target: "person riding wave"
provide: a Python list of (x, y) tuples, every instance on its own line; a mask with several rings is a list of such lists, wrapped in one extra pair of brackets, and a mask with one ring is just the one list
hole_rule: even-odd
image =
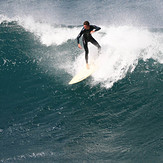
[(79, 42), (80, 37), (83, 35), (83, 38), (82, 39), (85, 52), (86, 67), (89, 69), (88, 58), (88, 52), (89, 54), (88, 46), (88, 42), (90, 42), (98, 48), (98, 54), (101, 50), (101, 47), (97, 41), (93, 38), (91, 34), (95, 32), (100, 30), (101, 28), (94, 25), (89, 25), (91, 24), (87, 21), (86, 20), (83, 24), (83, 27), (81, 31), (77, 37), (78, 48), (79, 46), (80, 50), (82, 48)]

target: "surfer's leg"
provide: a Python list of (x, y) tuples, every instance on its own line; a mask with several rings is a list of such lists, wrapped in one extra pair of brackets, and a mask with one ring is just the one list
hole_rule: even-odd
[(101, 47), (97, 41), (92, 37), (91, 36), (90, 42), (98, 48), (98, 53), (99, 55), (101, 51)]
[(87, 65), (88, 63), (88, 54), (89, 52), (88, 47), (88, 43), (84, 38), (83, 40), (83, 44), (85, 52), (85, 58)]

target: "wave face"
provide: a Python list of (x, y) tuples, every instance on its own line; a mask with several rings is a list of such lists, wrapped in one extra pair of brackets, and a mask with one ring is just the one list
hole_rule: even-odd
[[(162, 10), (160, 10), (162, 1), (127, 1), (123, 4), (122, 1), (81, 1), (31, 1), (21, 1), (1, 1), (0, 26), (0, 143), (0, 162), (8, 163), (31, 162), (94, 162), (162, 162), (162, 130), (163, 66), (163, 30), (160, 17)], [(89, 20), (94, 23), (100, 23), (101, 30), (92, 36), (98, 41), (102, 47), (101, 56), (97, 56), (97, 48), (89, 44), (89, 61), (96, 60), (99, 67), (97, 71), (89, 78), (75, 85), (67, 85), (71, 79), (81, 68), (85, 64), (84, 51), (77, 48), (76, 38), (81, 29), (80, 25), (85, 19), (87, 15)], [(149, 14), (146, 9), (153, 12)], [(88, 2), (93, 5), (88, 6)], [(103, 13), (108, 16), (104, 17)]]

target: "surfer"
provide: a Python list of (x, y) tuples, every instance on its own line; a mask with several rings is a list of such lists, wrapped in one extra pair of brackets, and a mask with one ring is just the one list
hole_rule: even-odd
[(86, 67), (89, 69), (88, 60), (88, 52), (89, 54), (88, 47), (88, 42), (90, 42), (98, 48), (98, 54), (100, 53), (101, 47), (97, 41), (93, 38), (91, 34), (101, 29), (101, 28), (94, 25), (89, 25), (91, 24), (87, 21), (86, 20), (83, 24), (83, 27), (81, 31), (77, 37), (78, 48), (79, 46), (80, 50), (82, 48), (79, 42), (79, 38), (83, 35), (83, 38), (82, 39), (85, 52)]

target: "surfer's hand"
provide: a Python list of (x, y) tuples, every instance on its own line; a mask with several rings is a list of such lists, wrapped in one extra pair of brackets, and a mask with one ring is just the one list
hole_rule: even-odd
[(78, 43), (78, 48), (82, 49), (81, 45), (79, 44)]
[(93, 29), (90, 33), (91, 34), (95, 32)]

